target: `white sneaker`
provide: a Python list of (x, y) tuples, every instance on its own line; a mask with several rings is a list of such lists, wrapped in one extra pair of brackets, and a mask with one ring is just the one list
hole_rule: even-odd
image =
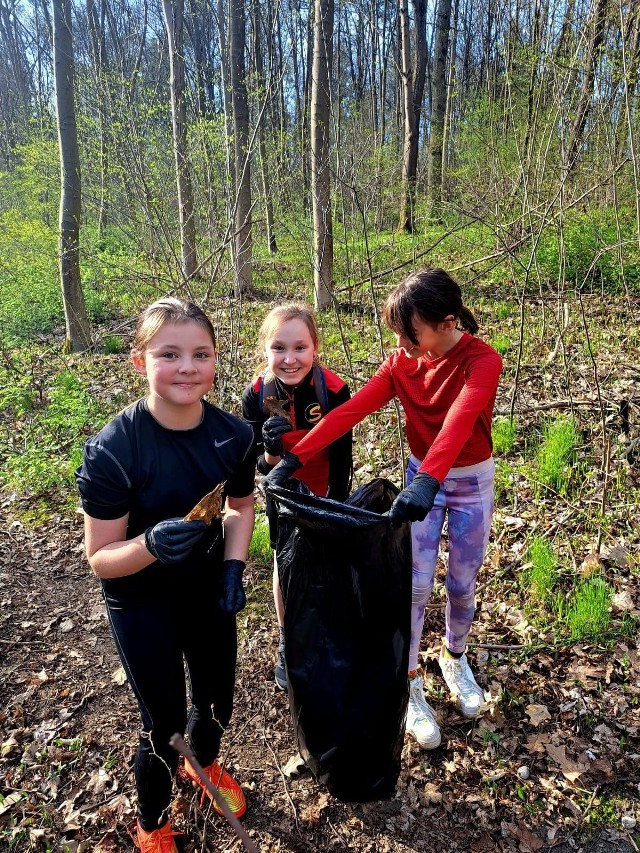
[(407, 716), (406, 731), (411, 734), (422, 748), (428, 750), (437, 748), (441, 742), (441, 735), (435, 716), (435, 712), (426, 701), (423, 690), (423, 681), (421, 676), (418, 674), (409, 680), (409, 698)]
[(482, 690), (476, 682), (467, 660), (466, 653), (458, 659), (445, 656), (444, 648), (440, 651), (439, 664), (445, 681), (451, 693), (456, 705), (466, 718), (475, 718), (480, 712), (484, 703), (484, 695)]

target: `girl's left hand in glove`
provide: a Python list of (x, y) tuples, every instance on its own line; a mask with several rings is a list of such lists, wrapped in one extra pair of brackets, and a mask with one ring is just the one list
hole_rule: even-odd
[(235, 559), (230, 559), (223, 562), (222, 571), (222, 597), (219, 601), (220, 608), (225, 612), (234, 615), (241, 611), (246, 606), (246, 596), (242, 581), (243, 572), (245, 568), (245, 562)]
[(388, 513), (389, 518), (395, 523), (399, 524), (404, 522), (423, 521), (433, 506), (437, 494), (440, 488), (440, 484), (438, 480), (427, 473), (419, 472), (415, 476), (410, 485), (399, 493), (392, 505)]

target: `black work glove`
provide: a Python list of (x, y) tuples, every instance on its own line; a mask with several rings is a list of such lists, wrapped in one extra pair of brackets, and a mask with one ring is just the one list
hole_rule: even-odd
[(428, 473), (418, 472), (408, 487), (401, 491), (394, 501), (388, 513), (389, 518), (395, 523), (399, 524), (403, 522), (422, 521), (431, 510), (440, 487), (439, 481)]
[(288, 419), (280, 415), (274, 415), (267, 419), (262, 426), (262, 434), (265, 453), (274, 456), (283, 456), (282, 436), (287, 432), (292, 431), (292, 426)]
[(263, 484), (266, 489), (272, 486), (283, 486), (285, 481), (292, 477), (294, 473), (302, 464), (298, 457), (293, 452), (287, 452), (280, 462), (269, 472), (264, 479)]
[(243, 572), (245, 568), (245, 562), (237, 559), (231, 559), (223, 561), (222, 574), (222, 597), (219, 601), (219, 605), (222, 610), (230, 614), (234, 615), (241, 611), (246, 605), (246, 597), (242, 581)]
[(163, 563), (168, 564), (179, 562), (185, 559), (191, 552), (194, 547), (202, 538), (206, 530), (206, 524), (200, 520), (186, 522), (181, 518), (176, 517), (160, 522), (154, 526), (147, 528), (144, 535), (146, 548), (156, 559)]

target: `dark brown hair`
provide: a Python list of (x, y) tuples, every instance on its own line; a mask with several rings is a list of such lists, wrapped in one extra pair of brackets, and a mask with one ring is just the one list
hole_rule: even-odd
[(397, 334), (404, 335), (415, 344), (417, 343), (412, 321), (415, 313), (424, 322), (434, 324), (441, 322), (452, 314), (459, 327), (474, 335), (478, 332), (478, 324), (472, 312), (463, 305), (461, 290), (458, 284), (445, 270), (438, 268), (427, 268), (411, 274), (394, 289), (385, 302), (383, 309), (383, 317), (386, 324)]

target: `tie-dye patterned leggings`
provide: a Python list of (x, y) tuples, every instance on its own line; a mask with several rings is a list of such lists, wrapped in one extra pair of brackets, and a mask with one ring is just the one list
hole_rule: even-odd
[[(446, 513), (448, 526), (448, 561), (445, 584), (447, 593), (445, 645), (453, 652), (464, 652), (474, 614), (476, 580), (483, 561), (489, 537), (494, 503), (494, 462), (491, 458), (477, 465), (453, 469), (443, 483), (437, 495), (432, 509), (423, 522), (412, 522), (412, 605), (409, 671), (417, 667), (426, 604), (432, 592), (442, 530)], [(411, 482), (421, 462), (412, 455), (407, 470), (407, 485)]]

